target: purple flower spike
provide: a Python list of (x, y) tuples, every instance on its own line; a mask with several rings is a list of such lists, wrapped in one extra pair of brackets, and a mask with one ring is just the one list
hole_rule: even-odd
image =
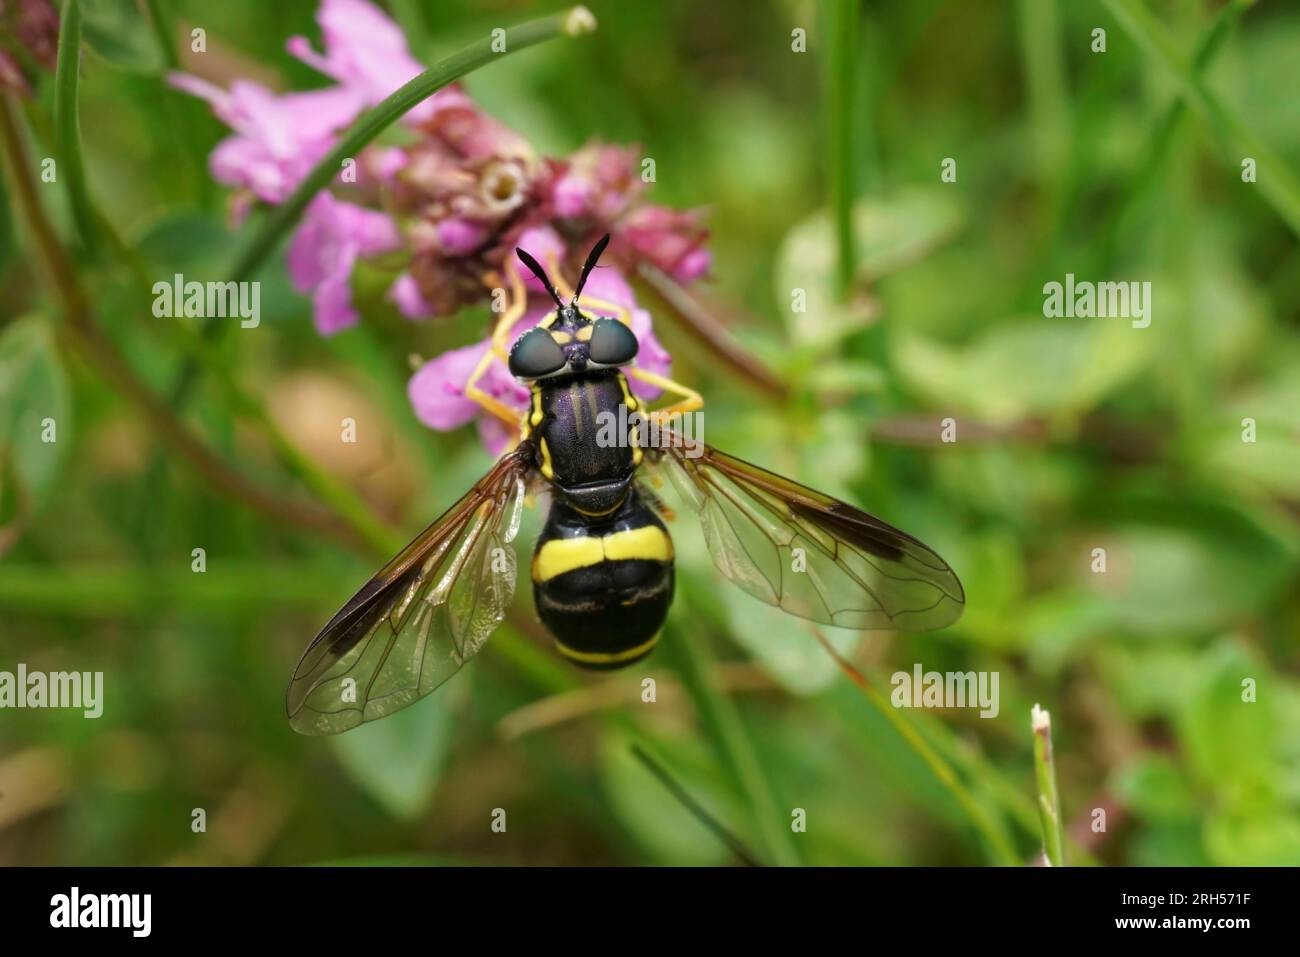
[(217, 117), (236, 132), (219, 143), (208, 161), (214, 178), (223, 184), (247, 188), (261, 200), (274, 204), (281, 203), (333, 145), (337, 131), (349, 124), (365, 105), (349, 90), (338, 88), (279, 96), (257, 83), (236, 79), (228, 92), (192, 74), (170, 73), (167, 80), (172, 86), (210, 102)]
[[(287, 49), (290, 54), (330, 77), (360, 98), (366, 106), (375, 105), (425, 69), (411, 54), (399, 27), (378, 8), (365, 0), (323, 0), (317, 12), (317, 21), (321, 26), (325, 51), (323, 55), (314, 51), (306, 37), (296, 36), (289, 39)], [(462, 103), (465, 99), (458, 89), (450, 88), (440, 91), (411, 110), (406, 117), (406, 122), (419, 123), (428, 119), (441, 108)]]
[(401, 237), (388, 215), (336, 200), (330, 193), (321, 193), (310, 203), (302, 224), (295, 234), (288, 253), (289, 271), (295, 286), (300, 292), (312, 294), (314, 321), (319, 333), (328, 336), (356, 324), (358, 317), (352, 302), (349, 281), (356, 259), (360, 256), (370, 256), (400, 248)]

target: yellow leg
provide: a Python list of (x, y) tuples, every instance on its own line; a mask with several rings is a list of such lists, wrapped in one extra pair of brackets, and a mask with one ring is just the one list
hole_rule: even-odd
[(488, 349), (468, 379), (464, 391), (466, 396), (503, 421), (513, 426), (518, 426), (521, 418), (521, 414), (488, 394), (478, 387), (477, 383), (486, 371), (491, 362), (497, 358), (492, 349)]
[(680, 400), (668, 406), (646, 413), (647, 417), (661, 425), (665, 424), (673, 416), (687, 413), (701, 409), (705, 403), (699, 393), (675, 381), (635, 366), (628, 366), (624, 371), (628, 376), (658, 387), (669, 393), (679, 396)]
[(522, 280), (513, 262), (507, 262), (505, 269), (510, 286), (510, 304), (502, 313), (495, 326), (492, 337), (492, 352), (504, 362), (508, 362), (509, 335), (514, 326), (526, 311), (527, 294)]
[(477, 384), (493, 360), (508, 361), (509, 334), (515, 324), (526, 311), (526, 292), (521, 278), (512, 263), (507, 263), (506, 271), (511, 287), (511, 302), (503, 312), (495, 325), (491, 340), (491, 345), (467, 380), (464, 390), (466, 396), (500, 419), (512, 425), (518, 425), (521, 417), (519, 413), (482, 390)]

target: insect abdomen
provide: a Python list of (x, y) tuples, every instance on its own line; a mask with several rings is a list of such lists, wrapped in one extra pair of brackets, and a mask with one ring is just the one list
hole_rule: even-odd
[(631, 488), (622, 505), (610, 519), (594, 521), (557, 500), (539, 538), (532, 565), (535, 601), (539, 615), (556, 639), (558, 649), (573, 662), (586, 668), (609, 669), (632, 663), (653, 651), (673, 596), (673, 546), (665, 526)]

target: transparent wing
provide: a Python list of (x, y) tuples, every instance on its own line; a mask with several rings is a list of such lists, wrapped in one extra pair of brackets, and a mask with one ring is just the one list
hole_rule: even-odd
[(516, 559), (511, 542), (517, 532), (524, 500), (525, 478), (532, 463), (531, 448), (523, 446), (501, 458), (485, 477), (372, 578), (322, 629), (305, 651), (296, 668), (286, 696), (290, 725), (301, 733), (315, 735), (339, 733), (397, 711), (434, 690), (477, 653), (504, 616), (515, 591)]
[(661, 449), (648, 451), (648, 458), (699, 515), (709, 550), (719, 571), (754, 597), (802, 618), (831, 625), (857, 629), (929, 630), (948, 626), (960, 616), (965, 596), (958, 578), (945, 561), (919, 540), (852, 506), (698, 442), (693, 450), (674, 433), (663, 429), (669, 439)]

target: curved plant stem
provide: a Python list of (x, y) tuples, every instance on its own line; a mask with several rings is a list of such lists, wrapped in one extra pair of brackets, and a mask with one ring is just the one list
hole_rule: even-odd
[(329, 153), (319, 161), (284, 203), (276, 207), (232, 269), (230, 278), (235, 281), (245, 280), (255, 273), (280, 240), (296, 222), (313, 197), (338, 174), (345, 159), (352, 158), (404, 114), (437, 91), (495, 59), (560, 36), (578, 36), (595, 30), (595, 18), (583, 7), (576, 7), (505, 30), (503, 52), (493, 51), (494, 39), (488, 36), (449, 56), (414, 78), (362, 115)]

